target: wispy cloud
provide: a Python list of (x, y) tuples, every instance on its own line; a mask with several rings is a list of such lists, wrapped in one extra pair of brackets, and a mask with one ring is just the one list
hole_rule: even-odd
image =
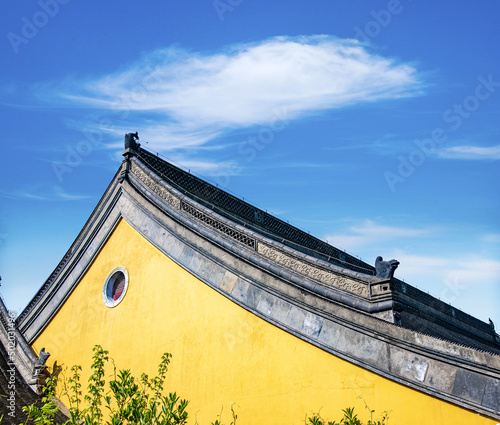
[(477, 284), (478, 281), (493, 281), (497, 283), (500, 281), (500, 261), (482, 258), (476, 256), (472, 256), (467, 258), (460, 258), (455, 261), (451, 265), (446, 272), (447, 279), (460, 279), (466, 282), (470, 282), (472, 284)]
[[(500, 291), (498, 283), (500, 279), (500, 262), (495, 258), (480, 257), (476, 252), (455, 252), (452, 246), (439, 248), (438, 234), (450, 229), (435, 227), (411, 227), (393, 226), (372, 220), (365, 220), (356, 223), (344, 231), (325, 237), (331, 244), (355, 253), (363, 252), (372, 262), (376, 255), (383, 254), (385, 259), (396, 258), (400, 263), (395, 276), (405, 281), (485, 321), (499, 309)], [(493, 233), (484, 235), (480, 240), (496, 242), (499, 235)], [(486, 298), (481, 294), (489, 294)]]
[[(432, 275), (435, 276), (438, 274), (442, 274), (445, 269), (450, 269), (456, 266), (457, 261), (451, 260), (450, 258), (426, 255), (420, 255), (412, 253), (409, 253), (403, 250), (394, 249), (391, 254), (401, 262), (400, 266), (398, 270), (398, 274), (403, 273), (407, 280), (418, 282), (423, 281), (417, 277)], [(411, 279), (414, 275), (415, 279)]]
[(327, 235), (323, 238), (333, 245), (349, 251), (354, 251), (360, 247), (366, 247), (392, 239), (403, 238), (410, 238), (425, 237), (431, 235), (438, 230), (435, 228), (418, 228), (391, 226), (378, 223), (372, 220), (364, 220), (350, 227), (346, 232)]
[[(492, 259), (482, 258), (472, 253), (462, 253), (457, 255), (441, 256), (431, 256), (411, 254), (403, 250), (394, 250), (391, 254), (401, 263), (397, 271), (397, 275), (414, 285), (431, 290), (432, 294), (452, 304), (472, 305), (477, 302), (477, 294), (491, 293), (490, 299), (492, 306), (490, 314), (499, 307), (498, 303), (499, 297), (498, 283), (500, 279), (500, 261)], [(468, 311), (480, 311), (480, 308), (472, 307)], [(495, 288), (493, 293), (491, 288)], [(484, 305), (484, 297), (478, 297), (483, 299)]]
[(90, 196), (70, 194), (64, 191), (60, 186), (54, 185), (32, 185), (32, 186), (9, 191), (0, 191), (0, 196), (11, 199), (41, 201), (76, 201), (89, 198)]
[(229, 161), (221, 161), (215, 162), (197, 159), (192, 159), (184, 155), (178, 154), (164, 158), (171, 163), (175, 164), (175, 165), (188, 171), (195, 170), (196, 173), (206, 173), (207, 175), (216, 174), (218, 171), (223, 170), (227, 171), (235, 168), (235, 164)]
[(115, 148), (123, 148), (123, 135), (129, 132), (131, 128), (139, 132), (141, 139), (146, 140), (151, 148), (166, 151), (170, 151), (182, 149), (198, 148), (222, 134), (222, 130), (206, 128), (197, 128), (180, 125), (178, 123), (167, 125), (147, 123), (134, 123), (133, 126), (127, 125), (119, 126), (111, 128), (101, 128), (114, 136), (121, 141), (108, 145), (108, 147)]
[[(267, 125), (279, 114), (285, 113), (287, 119), (298, 119), (314, 113), (360, 103), (414, 96), (420, 92), (422, 84), (415, 67), (370, 52), (364, 45), (355, 40), (334, 38), (330, 36), (300, 36), (296, 37), (278, 37), (251, 44), (232, 45), (216, 53), (193, 52), (174, 47), (154, 51), (126, 68), (107, 76), (89, 81), (74, 81), (59, 88), (60, 95), (71, 104), (110, 111), (122, 111), (124, 117), (130, 117), (130, 113), (147, 114), (148, 119), (138, 131), (157, 149), (172, 149), (189, 146), (199, 146), (229, 131), (256, 125)], [(113, 128), (113, 132), (123, 134), (123, 128)]]
[(500, 243), (500, 234), (496, 233), (489, 233), (491, 234), (486, 234), (481, 237), (481, 241), (487, 243)]
[(489, 258), (484, 258), (472, 252), (455, 253), (450, 250), (443, 249), (444, 255), (430, 255), (422, 252), (422, 247), (418, 248), (413, 244), (411, 249), (394, 249), (394, 244), (380, 239), (377, 246), (378, 253), (384, 253), (384, 259), (395, 258), (401, 263), (396, 271), (396, 277), (404, 280), (414, 286), (483, 320), (487, 321), (488, 317), (493, 317), (500, 307), (500, 291), (498, 283), (500, 279), (500, 260)]
[(401, 250), (397, 250), (392, 253), (400, 262), (400, 273), (404, 274), (406, 279), (418, 283), (425, 283), (426, 280), (435, 281), (437, 277), (443, 284), (448, 281), (459, 281), (465, 286), (473, 285), (477, 287), (481, 282), (486, 283), (497, 283), (500, 279), (500, 261), (490, 259), (482, 258), (474, 254), (465, 254), (445, 256), (426, 256), (409, 254)]
[(443, 158), (450, 159), (473, 160), (493, 160), (500, 159), (500, 145), (485, 147), (476, 146), (468, 145), (461, 145), (463, 146), (458, 146), (441, 149), (438, 151), (438, 155)]

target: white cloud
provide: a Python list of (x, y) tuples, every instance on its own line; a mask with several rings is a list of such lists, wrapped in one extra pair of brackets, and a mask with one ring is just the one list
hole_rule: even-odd
[(500, 234), (489, 233), (491, 234), (486, 234), (484, 235), (480, 238), (482, 242), (489, 243), (500, 243)]
[[(400, 263), (395, 276), (468, 313), (486, 322), (489, 316), (500, 324), (500, 285), (500, 260), (481, 257), (476, 252), (455, 252), (453, 245), (447, 246), (445, 241), (439, 242), (439, 232), (443, 232), (447, 229), (436, 227), (412, 227), (390, 226), (371, 220), (364, 220), (352, 225), (346, 230), (327, 236), (326, 239), (334, 246), (365, 256), (371, 264), (377, 255), (383, 254), (384, 259), (396, 258)], [(499, 234), (486, 234), (480, 240), (498, 241)], [(428, 254), (432, 249), (433, 255)]]
[(101, 129), (116, 136), (121, 141), (109, 145), (109, 147), (116, 148), (123, 148), (123, 135), (130, 132), (132, 129), (139, 132), (140, 139), (148, 142), (148, 148), (169, 151), (180, 149), (198, 148), (221, 134), (220, 130), (182, 127), (177, 124), (165, 125), (142, 123), (134, 123), (132, 127), (128, 126), (114, 127), (112, 129), (104, 128)]
[(500, 145), (485, 147), (476, 146), (468, 145), (461, 145), (463, 146), (458, 146), (442, 149), (438, 151), (439, 156), (443, 158), (452, 159), (479, 160), (491, 160), (500, 159)]
[(65, 192), (60, 186), (54, 185), (46, 185), (38, 184), (20, 189), (0, 192), (0, 196), (2, 196), (11, 199), (22, 199), (40, 201), (75, 201), (89, 198), (85, 195), (75, 195)]
[(471, 284), (477, 284), (484, 281), (500, 281), (500, 261), (480, 258), (472, 255), (470, 258), (460, 258), (454, 262), (450, 268), (446, 272), (446, 277), (449, 279), (455, 279), (462, 280)]
[[(220, 171), (230, 172), (231, 171), (235, 172), (238, 167), (233, 163), (229, 161), (223, 161), (213, 162), (195, 159), (191, 159), (184, 156), (177, 155), (172, 157), (166, 158), (169, 162), (174, 164), (179, 167), (191, 172), (193, 169), (197, 173), (216, 174)], [(207, 176), (202, 178), (207, 179)]]
[(358, 225), (356, 225), (351, 228), (353, 232), (360, 234), (366, 235), (372, 237), (374, 236), (379, 237), (416, 237), (425, 235), (429, 235), (430, 229), (420, 229), (404, 227), (389, 226), (385, 225), (378, 224), (371, 220), (366, 220)]
[(404, 275), (405, 281), (414, 282), (417, 286), (426, 284), (429, 280), (435, 282), (437, 279), (442, 285), (447, 281), (460, 281), (464, 284), (478, 284), (482, 281), (491, 281), (500, 280), (500, 261), (485, 259), (473, 254), (467, 254), (463, 253), (454, 255), (444, 256), (434, 256), (411, 254), (404, 250), (396, 249), (391, 252), (392, 256), (398, 259), (401, 263), (398, 269), (399, 274)]
[(403, 250), (393, 250), (390, 255), (401, 262), (396, 272), (396, 276), (442, 300), (484, 321), (490, 317), (500, 324), (500, 288), (498, 284), (500, 280), (500, 261), (480, 257), (473, 253), (451, 254), (447, 256), (434, 256), (411, 254)]
[(333, 235), (327, 235), (322, 238), (332, 245), (338, 248), (345, 250), (349, 252), (354, 252), (358, 247), (365, 246), (371, 242), (371, 238), (363, 235), (331, 234)]
[(359, 103), (413, 96), (419, 93), (421, 86), (415, 67), (372, 54), (356, 40), (335, 38), (328, 36), (301, 36), (297, 37), (277, 37), (256, 43), (233, 45), (221, 52), (209, 54), (195, 53), (172, 47), (155, 51), (123, 70), (87, 83), (75, 82), (72, 87), (66, 89), (64, 97), (73, 103), (106, 110), (125, 111), (124, 116), (128, 116), (130, 112), (141, 113), (147, 112), (149, 121), (139, 131), (158, 147), (171, 148), (200, 145), (227, 131), (255, 125), (268, 125), (274, 121), (297, 119), (312, 113)]
[(365, 247), (376, 244), (380, 244), (381, 241), (385, 241), (396, 238), (412, 238), (429, 236), (438, 229), (434, 228), (417, 228), (390, 226), (379, 224), (371, 220), (365, 220), (348, 228), (348, 233), (331, 234), (324, 237), (330, 244), (349, 251), (353, 251), (360, 247)]
[[(403, 273), (407, 276), (426, 276), (430, 274), (434, 275), (441, 274), (444, 269), (449, 268), (452, 264), (448, 258), (433, 256), (410, 254), (404, 251), (397, 249), (393, 251), (392, 255), (397, 258), (401, 264), (399, 268), (398, 272)], [(420, 278), (416, 282), (421, 280)]]

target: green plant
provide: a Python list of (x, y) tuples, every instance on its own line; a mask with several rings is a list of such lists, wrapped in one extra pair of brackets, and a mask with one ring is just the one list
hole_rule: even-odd
[(70, 389), (72, 394), (69, 398), (70, 406), (70, 415), (71, 423), (76, 423), (76, 422), (81, 414), (80, 407), (82, 394), (80, 380), (80, 373), (82, 369), (81, 366), (74, 365), (71, 369), (72, 375), (68, 380), (68, 382), (70, 385)]
[(41, 400), (41, 407), (38, 407), (36, 403), (22, 408), (27, 417), (25, 423), (28, 423), (29, 420), (33, 421), (36, 425), (44, 425), (55, 424), (55, 415), (60, 411), (55, 400), (56, 377), (50, 377), (46, 379), (45, 386), (43, 389), (43, 396)]
[[(133, 424), (182, 425), (186, 424), (188, 416), (187, 409), (188, 401), (181, 399), (174, 391), (164, 396), (163, 391), (164, 382), (171, 356), (168, 352), (162, 356), (156, 376), (150, 379), (147, 374), (142, 374), (140, 379), (136, 379), (129, 370), (121, 370), (117, 372), (115, 364), (109, 357), (109, 353), (97, 344), (93, 350), (92, 372), (88, 380), (87, 393), (82, 397), (80, 378), (82, 368), (76, 365), (71, 368), (72, 375), (65, 384), (65, 393), (69, 401), (70, 418), (66, 421), (64, 425), (118, 425)], [(38, 402), (23, 408), (27, 416), (26, 423), (31, 420), (37, 425), (44, 425), (55, 424), (55, 417), (60, 410), (55, 401), (56, 377), (46, 379), (46, 384), (40, 407)], [(113, 364), (113, 374), (106, 393), (105, 366), (110, 360)], [(103, 414), (103, 408), (107, 409), (108, 415)], [(84, 408), (82, 400), (87, 403)]]
[[(234, 410), (234, 403), (231, 407), (231, 412), (233, 420), (229, 425), (234, 425), (236, 424), (237, 416)], [(221, 412), (218, 416), (218, 419), (214, 422), (211, 423), (211, 425), (223, 425), (222, 421), (221, 423), (222, 413), (222, 409)], [(198, 423), (196, 420), (195, 425), (198, 425)]]
[[(156, 376), (150, 379), (147, 374), (142, 374), (140, 379), (135, 378), (128, 369), (118, 371), (113, 361), (113, 373), (112, 378), (109, 382), (109, 389), (105, 394), (105, 364), (110, 361), (108, 352), (98, 345), (94, 347), (93, 362), (91, 368), (92, 372), (88, 381), (87, 394), (83, 397), (88, 406), (81, 410), (81, 393), (80, 374), (81, 368), (77, 366), (72, 368), (73, 375), (69, 381), (70, 385), (70, 393), (68, 393), (71, 417), (67, 424), (74, 424), (97, 425), (105, 423), (110, 425), (135, 424), (181, 425), (187, 423), (188, 414), (186, 410), (189, 401), (180, 399), (175, 392), (163, 396), (163, 386), (171, 355), (167, 353), (162, 356)], [(104, 422), (103, 407), (107, 409), (108, 413)]]
[(93, 362), (91, 368), (93, 372), (88, 379), (88, 393), (83, 399), (89, 403), (89, 407), (85, 411), (84, 421), (88, 425), (98, 425), (102, 422), (103, 416), (101, 409), (103, 395), (104, 391), (105, 379), (104, 380), (105, 372), (104, 368), (106, 363), (109, 359), (107, 351), (103, 349), (100, 345), (96, 345), (93, 349), (94, 353), (93, 358)]
[[(354, 408), (347, 408), (342, 410), (344, 416), (338, 422), (332, 421), (326, 421), (317, 413), (313, 414), (312, 416), (307, 418), (309, 425), (364, 425), (354, 412)], [(370, 418), (366, 424), (367, 425), (388, 425), (388, 413), (386, 412), (383, 413), (381, 420), (374, 421), (373, 416), (374, 410), (367, 409), (370, 411)]]

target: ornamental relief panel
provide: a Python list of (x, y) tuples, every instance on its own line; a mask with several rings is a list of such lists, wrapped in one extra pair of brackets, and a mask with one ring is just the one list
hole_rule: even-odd
[(131, 165), (131, 171), (145, 186), (149, 188), (155, 193), (171, 205), (180, 210), (180, 199), (173, 195), (167, 190), (163, 187), (146, 173), (142, 169), (132, 162)]
[[(257, 250), (262, 255), (279, 264), (289, 268), (301, 274), (343, 290), (368, 298), (368, 286), (361, 283), (335, 274), (304, 262), (262, 243), (258, 243)], [(171, 205), (178, 209), (181, 209), (181, 200), (175, 196), (152, 178), (138, 166), (132, 162), (131, 165), (131, 172), (147, 187)]]
[(258, 252), (273, 261), (279, 264), (289, 268), (297, 272), (335, 287), (341, 289), (351, 292), (364, 297), (368, 298), (368, 286), (361, 283), (335, 274), (326, 270), (310, 265), (303, 261), (294, 258), (278, 250), (259, 242), (258, 245)]

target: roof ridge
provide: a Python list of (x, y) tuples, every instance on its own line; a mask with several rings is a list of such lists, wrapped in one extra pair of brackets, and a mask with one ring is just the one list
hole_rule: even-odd
[(140, 160), (170, 183), (178, 190), (192, 199), (228, 218), (235, 220), (244, 226), (265, 234), (272, 239), (320, 259), (354, 271), (366, 274), (374, 274), (375, 270), (373, 266), (314, 236), (237, 197), (222, 189), (176, 166), (145, 149), (140, 146), (137, 156)]

